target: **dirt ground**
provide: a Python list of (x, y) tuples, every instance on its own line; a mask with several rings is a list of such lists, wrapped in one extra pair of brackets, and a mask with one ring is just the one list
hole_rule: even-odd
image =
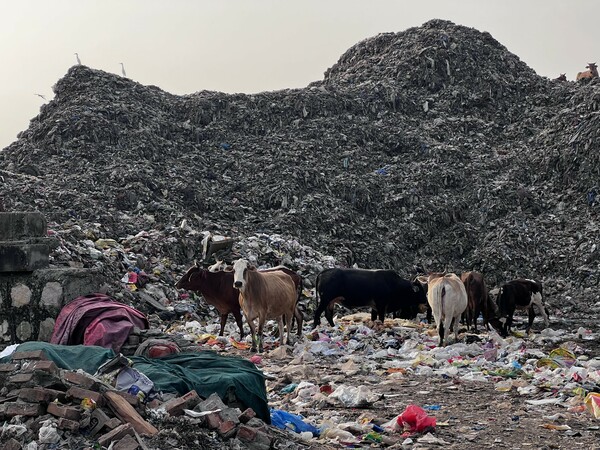
[[(341, 448), (412, 448), (417, 449), (445, 447), (455, 449), (499, 448), (516, 449), (564, 449), (569, 448), (600, 449), (600, 422), (588, 411), (582, 410), (581, 402), (569, 403), (576, 396), (563, 386), (542, 385), (539, 391), (531, 395), (522, 395), (513, 387), (508, 393), (496, 390), (496, 382), (507, 378), (493, 377), (487, 382), (467, 381), (458, 376), (418, 375), (410, 371), (392, 376), (379, 363), (374, 370), (363, 370), (351, 375), (340, 369), (341, 356), (320, 356), (309, 362), (302, 362), (298, 355), (283, 356), (281, 352), (270, 353), (266, 350), (259, 365), (266, 375), (270, 406), (299, 414), (317, 426), (325, 422), (337, 424), (354, 423), (346, 429), (361, 437), (361, 424), (369, 423), (382, 425), (398, 416), (410, 403), (420, 406), (437, 419), (437, 425), (433, 434), (434, 442), (419, 442), (424, 433), (411, 434), (412, 443), (404, 443), (407, 436), (400, 433), (382, 432), (383, 442), (376, 442), (366, 439), (359, 443), (347, 443), (315, 438), (303, 441), (291, 433), (281, 432), (276, 441), (276, 448), (336, 449)], [(281, 393), (284, 386), (305, 381), (319, 385), (364, 385), (379, 395), (379, 399), (366, 408), (352, 408), (322, 401), (301, 406), (295, 400), (297, 392)], [(570, 347), (577, 346), (577, 354), (583, 361), (600, 356), (598, 339), (579, 340), (568, 333), (564, 340)], [(583, 326), (596, 331), (596, 324), (589, 318), (580, 317), (562, 321), (555, 329)], [(541, 346), (525, 339), (521, 347), (533, 347), (546, 353), (564, 343), (555, 341)], [(461, 333), (459, 341), (486, 342), (487, 333), (476, 335)], [(526, 400), (559, 399), (566, 400), (559, 404), (529, 405)], [(253, 356), (248, 350), (228, 349), (226, 353), (235, 353), (244, 357)], [(584, 388), (597, 391), (597, 384), (581, 382)], [(521, 380), (524, 387), (532, 381), (524, 375)], [(380, 325), (379, 333), (392, 333)], [(525, 317), (517, 318), (517, 326), (522, 325)], [(536, 321), (536, 334), (543, 326)], [(367, 321), (364, 325), (378, 327)]]

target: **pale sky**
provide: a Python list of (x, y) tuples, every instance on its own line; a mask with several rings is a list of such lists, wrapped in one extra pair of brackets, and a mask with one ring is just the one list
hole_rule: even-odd
[(302, 87), (323, 78), (323, 74), (349, 48), (360, 41), (383, 32), (399, 32), (436, 18), (488, 32), (540, 75), (553, 78), (564, 72), (570, 80), (590, 62), (600, 62), (600, 41), (597, 30), (600, 13), (600, 0), (230, 0), (0, 0), (0, 150), (10, 144), (38, 113), (44, 100), (34, 94), (43, 94), (49, 102), (53, 96), (52, 86), (76, 62), (75, 51), (86, 66), (121, 74), (120, 62), (124, 63), (128, 77), (145, 85), (155, 85), (170, 93), (185, 94), (206, 90), (234, 93), (252, 93)]

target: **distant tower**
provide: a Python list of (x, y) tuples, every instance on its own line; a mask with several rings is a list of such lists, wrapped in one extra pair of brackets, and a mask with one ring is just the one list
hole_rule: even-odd
[(76, 57), (77, 63), (79, 65), (81, 65), (80, 57), (79, 59), (78, 53), (74, 53)]
[(121, 62), (122, 74), (125, 77), (127, 77), (124, 67), (123, 63)]

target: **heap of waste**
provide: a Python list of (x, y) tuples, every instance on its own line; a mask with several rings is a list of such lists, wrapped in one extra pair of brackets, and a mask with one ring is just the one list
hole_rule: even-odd
[[(247, 95), (202, 91), (182, 97), (86, 66), (74, 66), (54, 85), (55, 95), (10, 146), (0, 151), (0, 211), (38, 210), (44, 214), (58, 243), (51, 253), (51, 267), (97, 268), (108, 280), (101, 293), (142, 313), (148, 322), (126, 324), (127, 337), (115, 358), (124, 374), (141, 373), (156, 386), (161, 379), (148, 363), (212, 352), (253, 365), (247, 369), (264, 375), (265, 401), (241, 406), (222, 392), (217, 399), (184, 376), (177, 389), (133, 398), (117, 388), (116, 378), (96, 377), (99, 366), (82, 368), (93, 389), (68, 380), (74, 370), (36, 352), (33, 365), (20, 347), (0, 374), (12, 383), (1, 390), (0, 409), (6, 421), (0, 441), (13, 447), (101, 445), (119, 448), (337, 448), (348, 446), (493, 446), (572, 446), (572, 439), (591, 449), (597, 441), (599, 359), (597, 351), (599, 296), (597, 169), (600, 81), (558, 82), (541, 77), (488, 34), (446, 21), (435, 20), (399, 33), (384, 33), (355, 44), (317, 81), (304, 88)], [(178, 291), (173, 286), (195, 259), (205, 266), (219, 258), (229, 262), (241, 256), (262, 267), (284, 264), (303, 275), (302, 307), (309, 320), (314, 307), (314, 282), (321, 269), (337, 266), (394, 269), (406, 277), (428, 270), (480, 271), (492, 287), (519, 276), (542, 280), (551, 315), (551, 328), (503, 340), (493, 332), (474, 335), (462, 332), (460, 342), (438, 349), (434, 330), (419, 322), (387, 321), (383, 324), (336, 319), (336, 327), (306, 328), (292, 348), (277, 348), (273, 322), (267, 323), (266, 354), (252, 356), (232, 322), (220, 338), (217, 313), (195, 293)], [(172, 402), (183, 408), (173, 415), (159, 405)], [(95, 420), (104, 425), (91, 434), (92, 414)]]

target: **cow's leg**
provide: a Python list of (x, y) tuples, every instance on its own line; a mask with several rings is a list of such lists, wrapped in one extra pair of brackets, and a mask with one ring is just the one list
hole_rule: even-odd
[(371, 310), (371, 321), (373, 321), (374, 322), (377, 318), (377, 314), (378, 314), (376, 310), (373, 307)]
[(458, 342), (459, 336), (458, 338), (459, 326), (459, 316), (455, 317), (453, 321), (455, 336), (455, 342)]
[(254, 320), (249, 320), (247, 316), (246, 315), (246, 319), (249, 325), (251, 332), (252, 341), (251, 352), (256, 352), (257, 350), (257, 341), (256, 330)]
[(549, 327), (549, 319), (545, 305), (543, 304), (541, 294), (537, 293), (532, 295), (532, 308), (535, 304), (539, 310), (542, 317), (543, 318), (545, 327)]
[[(258, 330), (257, 334), (258, 348), (258, 352), (261, 353), (263, 352), (263, 337), (264, 325), (266, 318), (264, 317), (259, 316), (258, 321)], [(283, 329), (281, 329), (281, 332), (280, 334), (282, 337), (283, 333)]]
[[(284, 316), (282, 315), (278, 317), (277, 321), (279, 326), (280, 332), (279, 334), (280, 346), (284, 346)], [(286, 316), (285, 318), (286, 324), (290, 324), (291, 318)], [(286, 335), (289, 335), (289, 332), (290, 326), (288, 325)]]
[(439, 341), (439, 345), (440, 347), (444, 346), (444, 336), (446, 332), (444, 326), (445, 328), (445, 321), (440, 321), (439, 324), (438, 329)]
[(317, 328), (320, 324), (320, 320), (321, 314), (325, 311), (327, 304), (327, 303), (323, 297), (321, 297), (321, 299), (316, 310), (315, 309), (313, 328)]
[[(242, 319), (242, 315), (240, 311), (233, 311), (232, 313), (239, 328), (240, 332), (240, 340), (242, 340), (244, 336), (243, 323)], [(224, 322), (222, 322), (222, 331), (224, 326)]]
[(480, 312), (481, 307), (480, 303), (476, 303), (475, 305), (473, 317), (474, 316), (473, 320), (474, 322), (474, 330), (477, 334), (478, 332), (477, 327), (477, 323), (481, 310)]
[(506, 321), (505, 327), (506, 333), (506, 337), (511, 332), (511, 328), (513, 323), (513, 320), (514, 310), (507, 316)]
[(385, 319), (385, 314), (386, 316), (387, 309), (385, 305), (379, 305), (377, 309), (378, 319), (383, 323)]
[[(291, 335), (292, 331), (290, 326), (287, 330), (285, 343), (288, 345), (290, 345), (291, 341)], [(294, 313), (296, 310), (296, 308), (294, 308), (294, 310), (287, 313), (286, 316), (286, 320), (289, 322), (287, 323), (291, 323), (293, 316), (294, 318)]]
[(300, 311), (297, 306), (294, 309), (294, 314), (293, 314), (296, 319), (297, 325), (298, 325), (297, 334), (298, 337), (301, 337), (302, 333), (303, 320), (304, 320), (303, 314)]
[(528, 325), (526, 329), (526, 333), (529, 333), (535, 318), (535, 310), (533, 304), (529, 306), (528, 311)]
[(333, 313), (335, 304), (335, 302), (331, 301), (327, 306), (325, 313), (326, 318), (331, 327), (334, 327), (333, 317)]
[(220, 329), (219, 336), (223, 336), (224, 334), (224, 330), (226, 323), (228, 314), (220, 314)]

